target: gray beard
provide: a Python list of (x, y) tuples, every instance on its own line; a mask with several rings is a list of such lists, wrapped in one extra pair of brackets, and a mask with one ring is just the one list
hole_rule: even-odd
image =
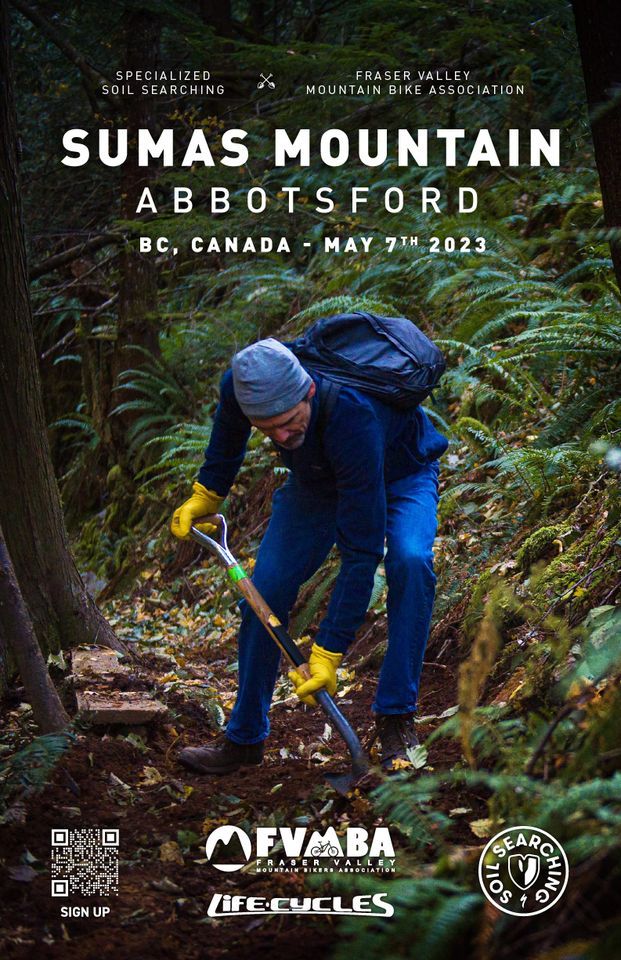
[(287, 445), (281, 444), (282, 448), (289, 451), (297, 449), (303, 445), (305, 438), (306, 432), (294, 440), (288, 441)]

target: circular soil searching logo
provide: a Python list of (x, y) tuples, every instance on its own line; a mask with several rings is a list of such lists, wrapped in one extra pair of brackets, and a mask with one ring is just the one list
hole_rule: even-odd
[(531, 916), (545, 912), (557, 903), (565, 891), (569, 876), (569, 866), (566, 854), (561, 845), (552, 835), (536, 827), (524, 825), (503, 829), (487, 843), (480, 857), (478, 870), (480, 886), (488, 900), (501, 911), (514, 916)]

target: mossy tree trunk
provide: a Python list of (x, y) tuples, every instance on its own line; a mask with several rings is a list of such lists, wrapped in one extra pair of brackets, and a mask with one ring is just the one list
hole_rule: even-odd
[(47, 670), (47, 666), (36, 638), (31, 620), (18, 585), (2, 531), (0, 526), (0, 631), (7, 639), (16, 662), (35, 721), (41, 733), (46, 733), (65, 729), (69, 720)]
[[(154, 256), (141, 254), (129, 240), (122, 248), (119, 258), (120, 271), (116, 330), (111, 323), (109, 333), (93, 334), (93, 327), (101, 325), (97, 319), (86, 315), (81, 316), (77, 346), (82, 358), (82, 385), (87, 411), (99, 440), (99, 455), (93, 462), (100, 482), (90, 484), (95, 489), (103, 484), (103, 479), (113, 467), (114, 484), (107, 491), (109, 500), (116, 502), (111, 516), (127, 515), (118, 499), (128, 501), (132, 490), (132, 467), (127, 461), (127, 429), (140, 414), (131, 409), (111, 417), (111, 411), (125, 400), (135, 399), (135, 394), (117, 388), (119, 375), (128, 369), (140, 367), (149, 362), (149, 355), (159, 356), (159, 324), (157, 316), (157, 275)], [(143, 189), (154, 182), (153, 167), (138, 167), (136, 136), (139, 127), (155, 131), (157, 123), (156, 98), (136, 91), (134, 96), (102, 98), (98, 89), (104, 76), (69, 39), (67, 28), (58, 28), (58, 23), (24, 0), (15, 0), (15, 6), (80, 72), (99, 127), (103, 115), (113, 128), (128, 129), (129, 155), (122, 168), (120, 187), (120, 216), (125, 221), (137, 220), (136, 208)], [(155, 69), (158, 65), (160, 39), (164, 18), (148, 5), (126, 2), (119, 10), (125, 46), (122, 68), (131, 71)], [(119, 524), (107, 522), (111, 529)], [(142, 350), (127, 349), (135, 345)]]
[(98, 643), (124, 649), (86, 591), (70, 552), (58, 489), (52, 466), (43, 407), (37, 357), (34, 341), (18, 172), (16, 125), (9, 40), (8, 3), (0, 0), (0, 289), (2, 293), (0, 333), (0, 448), (2, 452), (2, 466), (0, 470), (0, 520), (18, 583), (43, 652), (69, 647), (83, 642)]

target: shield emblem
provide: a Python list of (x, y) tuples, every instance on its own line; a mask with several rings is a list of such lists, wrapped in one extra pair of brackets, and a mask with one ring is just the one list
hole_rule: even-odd
[(509, 856), (508, 862), (508, 872), (511, 879), (516, 886), (523, 890), (527, 890), (536, 881), (540, 871), (540, 859), (534, 855), (524, 855), (517, 854)]

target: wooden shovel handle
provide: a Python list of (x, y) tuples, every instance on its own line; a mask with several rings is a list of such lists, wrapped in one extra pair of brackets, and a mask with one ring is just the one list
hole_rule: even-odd
[(280, 621), (276, 617), (247, 575), (246, 577), (237, 581), (236, 585), (239, 591), (245, 598), (253, 610), (265, 627), (269, 630), (270, 626), (276, 626), (280, 625)]
[(289, 661), (302, 675), (306, 679), (310, 679), (310, 673), (305, 658), (287, 632), (285, 628), (273, 612), (249, 578), (246, 576), (236, 582), (236, 586), (239, 592), (247, 601), (263, 625), (270, 634)]

